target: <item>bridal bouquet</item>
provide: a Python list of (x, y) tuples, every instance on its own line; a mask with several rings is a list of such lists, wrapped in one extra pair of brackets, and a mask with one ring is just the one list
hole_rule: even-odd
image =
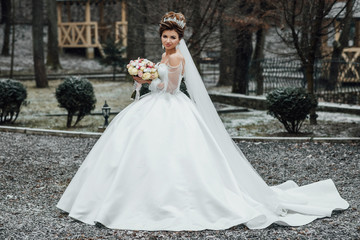
[(153, 80), (159, 77), (156, 67), (155, 69), (155, 64), (147, 59), (141, 58), (136, 59), (138, 60), (131, 60), (129, 64), (127, 65), (128, 73), (133, 76), (137, 76), (143, 79), (144, 80)]
[[(129, 64), (127, 65), (128, 73), (133, 76), (137, 76), (143, 79), (144, 80), (151, 80), (151, 81), (158, 78), (159, 76), (155, 64), (147, 59), (141, 58), (136, 59), (138, 60), (131, 60)], [(141, 89), (142, 89), (146, 89), (141, 86), (144, 84), (141, 84), (137, 82), (136, 81), (134, 85), (135, 89), (131, 97), (133, 99), (137, 100), (141, 97), (139, 96), (144, 94), (144, 90), (141, 93)], [(148, 86), (147, 87), (147, 91), (145, 92), (149, 92), (148, 87)], [(145, 83), (144, 86), (149, 84)]]

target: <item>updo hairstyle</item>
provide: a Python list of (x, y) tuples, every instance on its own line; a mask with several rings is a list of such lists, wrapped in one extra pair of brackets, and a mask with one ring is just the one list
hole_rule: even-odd
[(178, 33), (179, 37), (179, 39), (182, 39), (184, 35), (185, 25), (184, 28), (182, 28), (174, 21), (168, 21), (164, 22), (164, 18), (176, 18), (176, 19), (181, 21), (182, 20), (185, 24), (186, 22), (184, 15), (181, 13), (176, 13), (171, 11), (171, 12), (166, 13), (162, 18), (160, 23), (160, 27), (159, 32), (161, 38), (163, 32), (167, 30), (174, 30)]

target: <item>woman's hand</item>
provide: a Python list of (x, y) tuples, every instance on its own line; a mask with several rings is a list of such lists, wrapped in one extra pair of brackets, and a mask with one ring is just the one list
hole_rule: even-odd
[(162, 82), (158, 84), (157, 87), (158, 89), (162, 90), (164, 87), (164, 83)]
[(149, 84), (152, 82), (149, 80), (143, 80), (142, 78), (135, 76), (133, 76), (134, 81), (135, 81), (141, 84), (147, 83)]

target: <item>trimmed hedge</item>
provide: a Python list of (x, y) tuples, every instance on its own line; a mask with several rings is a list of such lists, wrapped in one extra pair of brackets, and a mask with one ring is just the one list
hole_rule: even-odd
[(93, 88), (92, 83), (85, 78), (74, 76), (70, 76), (65, 79), (63, 83), (60, 84), (56, 90), (56, 97), (59, 103), (59, 107), (64, 108), (68, 111), (67, 122), (67, 127), (71, 127), (73, 116), (78, 116), (73, 126), (75, 125), (95, 108), (96, 99)]
[(268, 114), (278, 119), (284, 126), (289, 133), (298, 133), (301, 127), (303, 122), (307, 117), (310, 112), (310, 109), (315, 108), (318, 104), (316, 99), (312, 98), (310, 94), (307, 93), (305, 89), (301, 88), (280, 88), (270, 92), (267, 96), (267, 102)]
[(16, 80), (8, 79), (4, 80), (0, 80), (0, 124), (7, 123), (14, 123), (16, 120), (20, 112), (20, 108), (23, 103), (27, 97), (27, 93), (26, 89), (22, 83)]

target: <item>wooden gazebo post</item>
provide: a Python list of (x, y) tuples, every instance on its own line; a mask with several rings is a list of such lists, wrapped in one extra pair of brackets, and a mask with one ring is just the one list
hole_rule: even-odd
[[(120, 41), (120, 40), (122, 41), (122, 45), (126, 47), (127, 45), (127, 35), (128, 25), (126, 11), (126, 0), (121, 0), (121, 21), (116, 21), (115, 26), (115, 30), (116, 42)], [(126, 52), (124, 52), (123, 57), (126, 57)]]
[(122, 8), (121, 8), (122, 10), (121, 19), (122, 17), (121, 21), (123, 25), (122, 24), (122, 28), (123, 42), (122, 42), (125, 47), (127, 46), (127, 28), (126, 11), (126, 1), (124, 0), (122, 0)]
[[(86, 34), (86, 42), (89, 44), (91, 44), (91, 17), (90, 0), (87, 0), (85, 10), (85, 16)], [(88, 59), (93, 59), (94, 57), (94, 47), (92, 47), (88, 46), (86, 49), (86, 55)]]
[[(57, 4), (57, 22), (59, 26), (61, 25), (62, 21), (62, 6), (61, 4)], [(58, 36), (61, 36), (61, 30), (58, 26)]]

